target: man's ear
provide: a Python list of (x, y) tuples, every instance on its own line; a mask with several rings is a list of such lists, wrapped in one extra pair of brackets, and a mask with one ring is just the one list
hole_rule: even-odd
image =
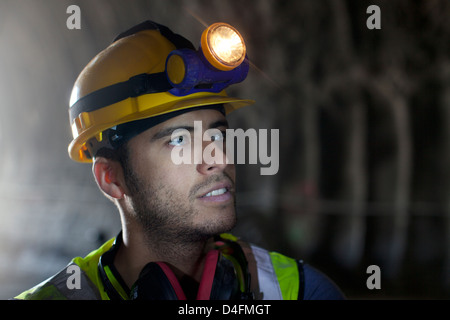
[(102, 157), (96, 157), (94, 161), (92, 170), (97, 184), (102, 191), (108, 196), (115, 199), (121, 199), (125, 193), (123, 179), (122, 169), (119, 163)]

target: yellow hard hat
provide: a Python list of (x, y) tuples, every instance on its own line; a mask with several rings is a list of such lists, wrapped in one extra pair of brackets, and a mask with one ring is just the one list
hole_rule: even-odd
[[(92, 59), (79, 75), (72, 90), (69, 112), (73, 138), (68, 148), (70, 158), (79, 162), (92, 162), (94, 150), (98, 150), (94, 145), (105, 145), (107, 138), (106, 132), (123, 124), (192, 108), (213, 105), (223, 105), (226, 113), (230, 112), (246, 105), (253, 104), (253, 100), (228, 97), (222, 87), (199, 85), (195, 88), (183, 90), (174, 88), (174, 83), (170, 81), (170, 77), (177, 78), (177, 84), (189, 69), (176, 71), (187, 63), (182, 56), (177, 56), (168, 66), (174, 70), (168, 70), (167, 57), (178, 50), (195, 50), (190, 42), (179, 35), (172, 33), (167, 27), (147, 21), (121, 34), (114, 42)], [(213, 70), (217, 73), (225, 71)], [(219, 83), (226, 83), (220, 79)]]

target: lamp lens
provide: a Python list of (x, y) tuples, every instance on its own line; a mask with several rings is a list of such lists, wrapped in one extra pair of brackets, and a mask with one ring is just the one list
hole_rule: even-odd
[(221, 63), (230, 66), (236, 66), (240, 64), (244, 58), (246, 49), (243, 39), (239, 33), (235, 29), (228, 25), (223, 25), (223, 24), (211, 29), (208, 34), (208, 46), (211, 52), (217, 60), (218, 59)]

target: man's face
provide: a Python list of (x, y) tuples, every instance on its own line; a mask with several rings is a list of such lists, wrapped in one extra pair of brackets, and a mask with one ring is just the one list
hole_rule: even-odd
[[(187, 112), (153, 127), (130, 140), (128, 144), (128, 158), (127, 165), (124, 169), (125, 180), (129, 191), (130, 201), (138, 220), (149, 238), (170, 241), (201, 241), (220, 233), (229, 231), (236, 224), (235, 203), (235, 166), (224, 161), (219, 164), (208, 164), (203, 161), (199, 164), (174, 164), (171, 158), (172, 149), (184, 143), (183, 147), (187, 148), (194, 143), (202, 146), (202, 150), (213, 141), (194, 141), (194, 121), (202, 121), (202, 137), (205, 130), (212, 128), (218, 129), (224, 133), (227, 128), (226, 118), (218, 111), (210, 109)], [(173, 139), (172, 134), (175, 129), (186, 129), (191, 132), (190, 143), (186, 137)], [(215, 152), (221, 152), (218, 147)]]

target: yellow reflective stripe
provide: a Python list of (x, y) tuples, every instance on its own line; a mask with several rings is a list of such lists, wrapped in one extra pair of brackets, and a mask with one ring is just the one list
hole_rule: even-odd
[(124, 300), (129, 300), (129, 296), (128, 295), (119, 283), (117, 279), (114, 276), (109, 266), (105, 266), (104, 269), (109, 280), (110, 281), (114, 288), (120, 295)]
[(246, 291), (245, 290), (245, 283), (244, 279), (245, 279), (242, 268), (238, 261), (233, 256), (229, 255), (223, 254), (224, 257), (231, 261), (234, 267), (236, 274), (238, 280), (239, 278), (239, 290), (242, 292)]
[(231, 234), (227, 233), (223, 233), (219, 235), (221, 236), (221, 237), (225, 239), (230, 240), (235, 242), (238, 241), (238, 238), (235, 236)]
[(298, 300), (299, 284), (299, 277), (298, 268), (296, 260), (285, 256), (276, 252), (269, 252), (271, 259), (280, 287), (283, 299), (284, 300)]
[(44, 284), (40, 284), (18, 295), (13, 299), (22, 300), (68, 300), (53, 284), (46, 283)]
[(77, 264), (85, 273), (91, 281), (98, 289), (100, 293), (102, 300), (110, 300), (107, 294), (104, 289), (98, 270), (98, 263), (100, 256), (111, 248), (114, 242), (115, 238), (112, 238), (106, 242), (99, 248), (91, 252), (84, 258), (79, 257), (73, 258), (72, 262)]

